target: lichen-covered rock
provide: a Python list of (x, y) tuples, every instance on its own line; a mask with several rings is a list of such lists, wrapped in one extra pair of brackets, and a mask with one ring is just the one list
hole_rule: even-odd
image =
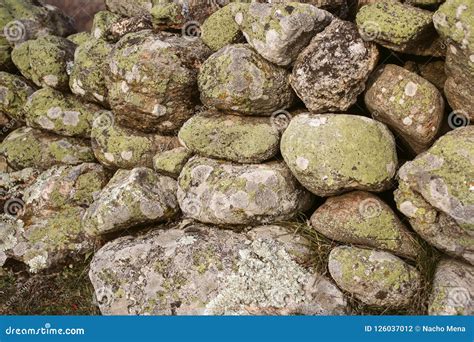
[(232, 314), (247, 315), (263, 314), (270, 315), (283, 314), (334, 315), (347, 313), (347, 305), (344, 296), (330, 281), (299, 264), (301, 253), (308, 254), (300, 244), (301, 239), (276, 226), (255, 228), (247, 234), (239, 234), (232, 231), (212, 228), (199, 224), (194, 224), (183, 229), (154, 230), (138, 238), (126, 237), (117, 239), (106, 245), (94, 255), (89, 274), (102, 313), (108, 315), (152, 314), (157, 315), (228, 315)]
[(83, 218), (83, 226), (89, 235), (100, 235), (118, 231), (142, 224), (150, 224), (169, 220), (178, 214), (179, 208), (176, 197), (177, 184), (175, 180), (169, 177), (163, 176), (148, 168), (136, 168), (132, 170), (118, 170), (110, 181), (101, 192), (96, 200), (87, 210)]
[(449, 38), (462, 49), (466, 49), (474, 53), (474, 4), (468, 0), (446, 0), (446, 3), (442, 4), (433, 16), (433, 22), (436, 29), (444, 38)]
[(411, 302), (413, 297), (421, 287), (421, 277), (418, 271), (413, 266), (409, 265), (399, 258), (387, 252), (359, 248), (357, 247), (341, 246), (333, 249), (329, 256), (329, 271), (332, 277), (340, 288), (352, 294), (365, 304), (391, 308), (398, 307), (407, 307)]
[(25, 119), (25, 112), (23, 108), (28, 98), (35, 90), (23, 77), (4, 72), (0, 72), (0, 113), (4, 114), (13, 119), (23, 122)]
[(410, 54), (425, 55), (432, 55), (440, 56), (444, 53), (439, 46), (438, 36), (432, 22), (432, 12), (391, 0), (385, 0), (369, 4), (361, 8), (357, 14), (356, 21), (357, 25), (362, 36), (365, 40), (374, 41), (392, 50)]
[(344, 111), (356, 102), (358, 95), (364, 91), (366, 81), (378, 61), (378, 50), (372, 42), (364, 42), (360, 36), (354, 24), (339, 20), (334, 20), (331, 24), (313, 38), (311, 42), (298, 57), (295, 63), (290, 80), (291, 85), (310, 111), (317, 113)]
[(0, 145), (0, 154), (6, 157), (8, 163), (14, 170), (18, 170), (29, 167), (33, 167), (41, 170), (45, 170), (56, 164), (64, 164), (75, 165), (87, 162), (91, 162), (95, 161), (92, 149), (87, 141), (81, 139), (69, 137), (63, 137), (28, 127), (21, 127), (12, 132), (4, 139)]
[(461, 315), (472, 316), (474, 312), (474, 267), (459, 261), (452, 259), (443, 259), (437, 267), (433, 282), (433, 290), (430, 301), (428, 311), (429, 315)]
[(451, 255), (463, 258), (472, 264), (474, 263), (474, 238), (471, 233), (474, 228), (474, 169), (473, 165), (474, 155), (474, 126), (469, 126), (451, 131), (436, 141), (432, 147), (412, 161), (405, 164), (401, 167), (398, 174), (400, 181), (399, 187), (395, 194), (395, 200), (400, 211), (410, 219), (411, 226), (423, 238), (438, 248)]
[(94, 121), (91, 135), (93, 151), (97, 159), (104, 165), (111, 168), (115, 168), (130, 169), (135, 167), (142, 166), (151, 168), (153, 165), (153, 157), (160, 152), (169, 150), (179, 146), (179, 142), (177, 137), (142, 133), (129, 129), (121, 127), (114, 123), (112, 114), (109, 112), (105, 112)]
[(321, 31), (331, 22), (334, 17), (328, 12), (311, 5), (294, 2), (283, 4), (269, 4), (251, 3), (248, 10), (235, 14), (235, 21), (240, 27), (248, 43), (262, 56), (269, 61), (277, 65), (286, 66), (291, 64), (310, 41), (313, 36)]
[(446, 71), (447, 79), (444, 86), (444, 90), (447, 100), (454, 111), (459, 114), (459, 115), (464, 122), (463, 125), (467, 125), (472, 121), (474, 121), (474, 50), (461, 49), (457, 44), (450, 44), (447, 50), (446, 59)]
[(109, 11), (103, 10), (95, 13), (92, 25), (91, 31), (91, 36), (96, 39), (105, 39), (108, 31), (112, 25), (118, 22), (122, 19), (122, 16), (118, 14)]
[(24, 207), (24, 203), (22, 199), (25, 191), (30, 185), (34, 183), (40, 172), (33, 168), (27, 168), (17, 171), (9, 170), (7, 166), (6, 161), (2, 161), (3, 170), (0, 173), (0, 208), (2, 208), (4, 213), (16, 218), (23, 213)]
[(365, 94), (365, 103), (373, 118), (386, 124), (399, 134), (411, 149), (418, 154), (431, 146), (441, 126), (444, 114), (444, 103), (443, 96), (434, 85), (416, 74), (396, 65), (388, 64), (378, 70), (371, 78), (371, 82)]
[[(7, 35), (3, 34), (4, 35), (0, 35), (0, 71), (10, 71), (15, 68), (11, 60), (11, 52), (12, 48)], [(1, 32), (8, 30), (9, 25), (14, 22), (14, 18), (2, 2), (0, 5), (0, 26)]]
[(178, 147), (168, 151), (158, 152), (153, 158), (153, 166), (154, 170), (161, 174), (177, 179), (187, 161), (192, 157), (193, 153), (185, 147)]
[(75, 33), (66, 37), (68, 39), (78, 46), (84, 43), (89, 41), (91, 38), (91, 36), (89, 32), (84, 31), (82, 32)]
[(257, 117), (248, 117), (233, 115), (225, 115), (215, 112), (204, 112), (199, 115), (194, 116), (184, 124), (180, 131), (178, 136), (183, 145), (195, 153), (212, 158), (229, 160), (239, 163), (260, 163), (273, 157), (279, 152), (280, 134), (277, 128), (269, 118)]
[(414, 63), (414, 68), (412, 69), (405, 65), (404, 67), (408, 70), (417, 73), (437, 87), (442, 93), (444, 88), (447, 77), (445, 71), (445, 61), (440, 60), (436, 60), (426, 63)]
[(74, 65), (72, 69), (69, 81), (69, 85), (72, 92), (77, 95), (83, 97), (86, 101), (96, 102), (108, 108), (107, 89), (105, 82), (105, 74), (107, 70), (107, 58), (113, 46), (101, 39), (91, 39), (77, 47), (74, 57)]
[(338, 114), (317, 115), (309, 114), (302, 114), (293, 118), (283, 135), (281, 143), (281, 153), (287, 165), (299, 181), (309, 190), (319, 196), (327, 196), (337, 194), (354, 189), (378, 192), (385, 190), (390, 187), (390, 183), (395, 174), (398, 162), (394, 137), (385, 125), (368, 118), (354, 115)]
[(107, 183), (109, 178), (108, 173), (101, 165), (92, 163), (86, 163), (75, 166), (63, 165), (56, 165), (45, 171), (36, 178), (35, 182), (25, 189), (23, 193), (23, 200), (25, 204), (25, 211), (21, 217), (28, 217), (31, 215), (40, 215), (46, 211), (62, 209), (67, 206), (88, 207), (94, 200), (101, 190)]
[(26, 123), (31, 127), (43, 129), (64, 136), (74, 136), (78, 137), (89, 138), (94, 118), (98, 116), (103, 111), (100, 107), (91, 103), (84, 102), (72, 95), (55, 90), (53, 88), (45, 87), (34, 92), (28, 99), (24, 107)]
[(81, 226), (81, 219), (85, 209), (80, 207), (66, 207), (59, 211), (47, 211), (41, 216), (33, 216), (27, 223), (20, 220), (3, 215), (0, 222), (3, 227), (0, 230), (0, 259), (2, 253), (9, 257), (20, 261), (26, 263), (29, 268), (30, 272), (34, 273), (55, 265), (62, 263), (71, 257), (77, 257), (77, 256), (93, 250), (94, 244), (92, 240), (87, 237)]
[(128, 33), (138, 32), (139, 31), (152, 29), (152, 25), (150, 20), (146, 17), (135, 17), (129, 18), (125, 17), (111, 24), (107, 29), (105, 33), (105, 38), (107, 41), (115, 43)]
[(153, 0), (138, 0), (131, 2), (127, 0), (105, 0), (106, 7), (110, 11), (119, 14), (123, 16), (133, 17), (140, 16), (148, 16), (153, 6)]
[(288, 81), (288, 72), (283, 68), (273, 65), (258, 54), (247, 45), (237, 44), (227, 46), (215, 53), (205, 61), (200, 70), (198, 81), (202, 101), (204, 105), (226, 111), (239, 113), (243, 115), (268, 115), (277, 110), (289, 108), (294, 99), (294, 94)]
[(49, 35), (34, 40), (30, 40), (16, 46), (12, 52), (12, 59), (15, 65), (26, 78), (33, 81), (37, 85), (42, 87), (47, 86), (60, 90), (69, 90), (69, 76), (74, 60), (74, 53), (76, 46), (74, 43), (66, 38)]
[(198, 92), (197, 85), (197, 69), (211, 51), (199, 40), (189, 40), (179, 36), (164, 33), (154, 34), (148, 30), (128, 34), (116, 44), (108, 58), (107, 86), (109, 94), (109, 101), (119, 123), (127, 127), (147, 132), (159, 132), (167, 134), (177, 131), (181, 126), (194, 112), (194, 108), (197, 103)]
[(206, 45), (214, 51), (219, 50), (229, 44), (237, 43), (243, 39), (243, 35), (240, 28), (239, 24), (237, 24), (236, 19), (243, 18), (243, 13), (248, 10), (248, 4), (236, 3), (231, 3), (212, 14), (203, 24), (201, 28), (201, 38)]
[(376, 196), (367, 192), (357, 191), (327, 199), (325, 203), (317, 209), (311, 217), (311, 225), (317, 231), (333, 240), (339, 241), (348, 244), (353, 244), (386, 250), (398, 255), (414, 259), (418, 255), (419, 247), (415, 239), (389, 206)]
[(284, 163), (280, 162), (271, 162), (263, 164), (243, 165), (195, 156), (187, 163), (181, 173), (178, 180), (178, 198), (181, 209), (185, 215), (205, 223), (211, 223), (220, 225), (233, 224), (245, 224), (266, 223), (290, 219), (299, 213), (307, 209), (311, 204), (311, 196), (297, 183)]

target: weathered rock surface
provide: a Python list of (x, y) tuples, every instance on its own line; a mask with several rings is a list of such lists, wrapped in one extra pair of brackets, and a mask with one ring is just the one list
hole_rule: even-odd
[(82, 32), (74, 33), (74, 34), (67, 36), (67, 39), (71, 41), (78, 46), (79, 46), (88, 41), (91, 40), (91, 36), (89, 32), (84, 31)]
[(193, 113), (198, 95), (197, 86), (197, 69), (211, 52), (200, 40), (189, 40), (175, 35), (163, 33), (155, 34), (148, 30), (138, 32), (126, 35), (116, 44), (108, 58), (107, 88), (111, 107), (116, 115), (117, 120), (121, 125), (146, 132), (172, 133), (178, 130), (181, 126)]
[(4, 72), (0, 72), (0, 113), (4, 114), (13, 119), (23, 122), (25, 119), (25, 112), (23, 108), (28, 98), (35, 90), (23, 77)]
[(91, 36), (96, 39), (106, 39), (107, 33), (113, 25), (121, 20), (122, 16), (118, 14), (108, 11), (100, 11), (95, 13), (91, 30)]
[(290, 219), (300, 212), (306, 210), (311, 203), (311, 196), (297, 183), (284, 163), (278, 162), (250, 165), (242, 165), (200, 157), (193, 157), (184, 167), (178, 181), (178, 198), (181, 209), (185, 215), (205, 223), (211, 223), (221, 225), (266, 223)]
[(10, 133), (3, 141), (0, 145), (0, 154), (6, 157), (8, 163), (14, 170), (18, 170), (29, 167), (33, 167), (41, 170), (45, 170), (56, 164), (64, 164), (75, 165), (87, 162), (91, 162), (95, 161), (92, 149), (87, 141), (78, 138), (68, 137), (63, 137), (28, 127), (21, 127)]
[(409, 305), (413, 297), (420, 288), (421, 284), (421, 277), (418, 271), (414, 267), (409, 265), (399, 258), (387, 252), (359, 248), (346, 246), (341, 246), (333, 249), (330, 254), (329, 259), (329, 272), (340, 288), (352, 294), (365, 304), (391, 308), (398, 307), (405, 307)]
[(400, 181), (399, 189), (394, 193), (397, 206), (402, 213), (409, 218), (413, 229), (424, 239), (445, 252), (451, 255), (463, 258), (472, 264), (474, 260), (474, 238), (471, 233), (474, 228), (474, 195), (472, 179), (474, 179), (474, 126), (467, 126), (448, 133), (435, 142), (433, 146), (427, 151), (401, 167), (398, 174)]
[(468, 316), (474, 314), (474, 286), (474, 267), (459, 261), (452, 259), (446, 259), (441, 261), (437, 267), (433, 282), (433, 292), (431, 296), (428, 312), (431, 315), (464, 315)]
[(357, 13), (356, 22), (362, 37), (367, 41), (374, 41), (392, 50), (410, 54), (423, 55), (432, 55), (439, 56), (443, 55), (443, 50), (433, 25), (432, 18), (433, 13), (429, 11), (391, 0), (384, 0), (369, 4), (361, 8)]
[(319, 207), (311, 217), (311, 224), (314, 229), (320, 233), (331, 239), (348, 244), (352, 244), (386, 250), (392, 253), (405, 257), (414, 258), (418, 255), (419, 247), (415, 239), (389, 206), (376, 196), (367, 192), (357, 191), (346, 194), (329, 198), (323, 205)]
[(170, 136), (163, 136), (156, 134), (147, 134), (121, 127), (114, 123), (114, 116), (109, 112), (103, 112), (94, 122), (91, 135), (92, 141), (92, 148), (97, 159), (104, 165), (111, 168), (115, 168), (130, 169), (135, 167), (142, 166), (151, 168), (153, 165), (153, 157), (159, 152), (169, 150), (179, 146), (178, 138)]
[(105, 82), (105, 74), (107, 71), (107, 56), (111, 51), (113, 46), (101, 39), (90, 39), (77, 47), (74, 57), (74, 65), (72, 69), (69, 81), (69, 85), (72, 92), (77, 95), (83, 97), (86, 101), (96, 102), (108, 107), (108, 94)]
[(165, 221), (174, 217), (179, 212), (179, 208), (176, 197), (176, 181), (169, 177), (163, 176), (148, 168), (136, 168), (132, 170), (118, 170), (93, 203), (87, 210), (83, 218), (83, 226), (89, 235), (100, 235), (130, 228), (142, 224), (150, 224)]
[(199, 115), (195, 115), (184, 124), (179, 133), (179, 139), (187, 148), (196, 153), (211, 158), (230, 160), (239, 163), (260, 163), (273, 157), (279, 152), (280, 134), (278, 130), (269, 118), (256, 117), (248, 117), (233, 115), (223, 115), (217, 112), (204, 112)]
[(148, 314), (163, 315), (249, 315), (264, 314), (269, 315), (284, 314), (332, 315), (343, 314), (348, 310), (345, 298), (337, 288), (324, 277), (300, 265), (299, 261), (309, 253), (301, 244), (301, 238), (286, 234), (282, 227), (274, 226), (257, 227), (246, 234), (239, 234), (232, 231), (207, 227), (200, 224), (194, 224), (183, 229), (156, 230), (138, 238), (126, 237), (118, 239), (106, 245), (94, 256), (89, 274), (103, 314), (112, 315)]
[(115, 43), (128, 33), (139, 32), (139, 31), (152, 29), (152, 24), (148, 17), (132, 17), (130, 18), (124, 17), (110, 25), (105, 33), (105, 39), (109, 42)]
[(27, 41), (15, 47), (12, 52), (12, 59), (15, 65), (26, 78), (34, 82), (37, 86), (44, 87), (48, 86), (60, 90), (69, 91), (69, 76), (74, 60), (74, 54), (76, 46), (73, 42), (65, 38), (48, 35), (34, 40)]
[(154, 170), (161, 174), (177, 179), (188, 160), (192, 157), (193, 153), (188, 149), (184, 147), (178, 147), (170, 150), (157, 153), (153, 158), (153, 166)]
[(444, 103), (443, 96), (434, 85), (416, 74), (396, 65), (388, 64), (378, 70), (372, 78), (365, 95), (365, 103), (373, 118), (386, 124), (400, 134), (410, 148), (417, 153), (422, 152), (431, 146), (441, 126), (444, 115)]
[(385, 125), (368, 118), (354, 115), (336, 114), (317, 115), (311, 114), (302, 114), (293, 118), (283, 135), (281, 143), (281, 153), (287, 165), (298, 180), (309, 190), (319, 196), (329, 196), (356, 189), (378, 192), (388, 189), (397, 169), (397, 158), (394, 138)]
[(241, 44), (227, 46), (210, 56), (204, 63), (200, 70), (198, 81), (202, 101), (204, 105), (224, 111), (235, 112), (245, 115), (269, 115), (276, 110), (289, 108), (294, 99), (294, 94), (288, 81), (288, 72), (283, 68), (273, 65), (258, 54), (247, 45)]
[(247, 10), (235, 14), (235, 20), (240, 27), (248, 43), (262, 56), (269, 61), (277, 65), (286, 66), (291, 64), (310, 41), (313, 36), (321, 31), (331, 22), (334, 17), (328, 12), (308, 4), (302, 4), (295, 2), (280, 4), (269, 4), (251, 3)]
[(67, 93), (62, 93), (52, 88), (47, 87), (38, 90), (29, 97), (24, 107), (26, 123), (31, 127), (43, 129), (64, 136), (74, 136), (78, 137), (89, 138), (91, 133), (91, 129), (94, 119), (103, 111), (100, 107), (91, 103), (87, 103), (76, 97)]
[(295, 63), (290, 80), (291, 85), (310, 111), (317, 113), (344, 111), (356, 102), (358, 95), (364, 91), (366, 81), (378, 61), (378, 51), (374, 43), (363, 41), (354, 24), (339, 20), (334, 20), (331, 24), (313, 38), (311, 42), (298, 57)]

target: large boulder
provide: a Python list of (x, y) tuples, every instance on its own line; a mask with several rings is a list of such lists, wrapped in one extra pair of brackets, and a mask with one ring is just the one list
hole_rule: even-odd
[(414, 152), (419, 153), (429, 148), (436, 137), (441, 126), (444, 114), (444, 101), (442, 95), (435, 86), (423, 78), (399, 66), (388, 64), (378, 70), (376, 74), (371, 77), (371, 82), (365, 95), (365, 102), (374, 119), (385, 123), (400, 135)]
[(376, 45), (370, 42), (364, 42), (358, 32), (356, 26), (352, 23), (339, 20), (334, 20), (331, 24), (313, 38), (311, 42), (298, 57), (294, 66), (290, 81), (293, 88), (311, 112), (318, 113), (345, 111), (356, 102), (358, 95), (364, 91), (366, 81), (377, 63), (379, 54)]
[(13, 119), (22, 122), (25, 120), (25, 112), (24, 107), (28, 97), (36, 90), (22, 77), (4, 72), (0, 72), (0, 113), (4, 114)]
[(331, 22), (334, 17), (328, 12), (311, 5), (292, 2), (293, 3), (271, 4), (251, 3), (247, 10), (235, 14), (235, 20), (240, 27), (248, 43), (262, 56), (269, 61), (277, 65), (286, 66), (291, 64), (310, 41), (313, 36), (321, 31)]
[(245, 115), (271, 115), (274, 111), (287, 108), (293, 103), (294, 95), (288, 80), (288, 71), (267, 61), (247, 45), (241, 44), (227, 46), (218, 51), (206, 60), (200, 70), (198, 81), (202, 101), (204, 105), (224, 111), (235, 112)]
[(421, 288), (421, 278), (420, 274), (415, 267), (409, 265), (401, 259), (387, 252), (346, 246), (340, 246), (333, 249), (329, 256), (329, 272), (339, 287), (352, 294), (365, 304), (388, 308), (405, 307), (411, 303), (414, 296)]
[(239, 163), (259, 163), (272, 158), (279, 152), (280, 134), (277, 128), (269, 118), (255, 117), (248, 117), (233, 115), (223, 115), (217, 112), (204, 112), (199, 115), (194, 116), (184, 124), (180, 131), (178, 136), (183, 145), (195, 153), (212, 158), (229, 160)]
[(291, 219), (300, 212), (306, 210), (311, 203), (311, 196), (298, 184), (285, 164), (281, 162), (271, 162), (263, 164), (253, 164), (243, 165), (200, 157), (193, 157), (184, 167), (178, 181), (178, 198), (181, 209), (185, 215), (205, 223), (211, 223), (220, 225), (265, 223)]
[(149, 30), (144, 30), (139, 32), (126, 34), (114, 47), (108, 57), (107, 87), (110, 105), (116, 115), (117, 121), (124, 126), (146, 132), (172, 133), (177, 131), (181, 126), (194, 112), (194, 108), (197, 103), (198, 94), (197, 83), (197, 69), (211, 52), (200, 40), (189, 40), (176, 35), (164, 33), (155, 34)]
[(111, 112), (104, 111), (95, 119), (91, 134), (92, 144), (92, 148), (97, 159), (105, 166), (115, 169), (119, 168), (126, 169), (131, 169), (135, 167), (142, 166), (151, 168), (153, 164), (153, 157), (160, 152), (169, 150), (179, 146), (178, 138), (171, 136), (162, 136), (158, 134), (151, 134), (143, 133), (130, 129), (121, 127), (115, 123), (114, 117)]
[(60, 90), (69, 91), (69, 75), (74, 62), (74, 54), (76, 46), (73, 42), (65, 38), (49, 35), (34, 40), (30, 40), (16, 46), (12, 52), (12, 60), (20, 72), (28, 79), (34, 82), (37, 86), (44, 87), (51, 87)]
[(311, 224), (315, 230), (329, 238), (347, 244), (361, 245), (378, 249), (382, 249), (401, 256), (413, 259), (417, 257), (420, 250), (416, 241), (407, 228), (400, 220), (388, 205), (375, 195), (366, 192), (358, 191), (350, 193), (328, 198), (324, 204), (318, 208), (311, 217)]
[(433, 282), (433, 291), (430, 300), (428, 311), (429, 315), (461, 315), (472, 316), (474, 313), (474, 266), (452, 259), (444, 259), (437, 266)]
[(76, 165), (86, 162), (93, 162), (95, 159), (92, 149), (87, 141), (78, 138), (68, 137), (63, 137), (28, 127), (21, 127), (12, 132), (4, 139), (0, 145), (0, 154), (4, 156), (9, 164), (14, 170), (18, 170), (29, 167), (45, 170), (56, 164)]
[(395, 174), (398, 164), (394, 138), (390, 131), (382, 124), (366, 117), (342, 114), (328, 114), (324, 115), (300, 114), (292, 119), (282, 138), (281, 145), (282, 156), (296, 178), (309, 190), (319, 196), (329, 196), (356, 189), (379, 192), (388, 189)]
[(89, 138), (91, 133), (91, 128), (94, 120), (102, 111), (101, 107), (94, 104), (85, 102), (73, 95), (66, 93), (62, 93), (52, 88), (47, 87), (38, 90), (29, 97), (24, 107), (26, 123), (31, 127), (37, 128), (55, 133), (64, 136), (74, 136), (78, 137)]
[(83, 226), (89, 235), (100, 235), (127, 229), (142, 224), (150, 224), (165, 221), (174, 217), (179, 211), (176, 195), (177, 186), (175, 180), (169, 177), (163, 176), (148, 168), (136, 168), (132, 170), (118, 170), (83, 216)]
[(254, 228), (247, 234), (207, 227), (200, 224), (193, 224), (183, 229), (173, 228), (165, 230), (155, 230), (137, 238), (129, 237), (120, 238), (106, 245), (95, 254), (89, 273), (102, 314), (109, 315), (132, 315), (141, 314), (164, 315), (277, 315), (301, 314), (312, 315), (336, 315), (347, 313), (347, 304), (341, 291), (324, 277), (301, 265), (308, 260), (308, 249), (302, 245), (303, 239), (277, 226), (267, 226)]
[(408, 217), (413, 228), (423, 238), (438, 248), (451, 255), (463, 258), (472, 264), (474, 263), (474, 238), (472, 232), (474, 228), (474, 185), (472, 181), (474, 177), (474, 126), (469, 126), (449, 132), (436, 141), (432, 147), (412, 161), (405, 164), (399, 169), (399, 187), (395, 193), (395, 200), (400, 211)]

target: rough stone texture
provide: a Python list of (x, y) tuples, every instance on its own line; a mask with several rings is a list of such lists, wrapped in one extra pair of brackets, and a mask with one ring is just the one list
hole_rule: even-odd
[(396, 65), (388, 64), (379, 69), (376, 74), (371, 77), (371, 82), (365, 94), (365, 103), (373, 118), (386, 124), (399, 134), (410, 148), (418, 154), (429, 148), (436, 137), (441, 126), (444, 115), (444, 103), (443, 96), (434, 85), (416, 74)]
[(378, 51), (374, 43), (363, 41), (359, 34), (355, 25), (349, 22), (334, 20), (331, 24), (313, 38), (311, 42), (298, 57), (295, 63), (290, 80), (291, 85), (310, 111), (317, 113), (344, 111), (356, 102), (358, 95), (364, 91), (366, 81), (378, 61)]
[(122, 19), (122, 16), (112, 12), (108, 11), (100, 11), (95, 13), (91, 30), (91, 36), (96, 39), (104, 39), (107, 37), (107, 33), (111, 26), (118, 22)]
[(160, 152), (156, 154), (153, 158), (153, 166), (154, 170), (161, 174), (177, 179), (187, 161), (192, 157), (193, 153), (185, 147), (178, 147), (168, 151)]
[(10, 133), (3, 141), (0, 145), (0, 154), (6, 158), (8, 163), (14, 170), (18, 170), (29, 167), (33, 167), (41, 170), (45, 170), (56, 164), (64, 164), (75, 165), (87, 162), (94, 162), (94, 157), (93, 152), (87, 141), (76, 138), (59, 136), (28, 127), (21, 127)]
[(398, 255), (414, 259), (418, 254), (419, 250), (419, 246), (415, 239), (389, 206), (376, 196), (367, 192), (357, 191), (327, 199), (325, 203), (317, 209), (311, 217), (311, 224), (314, 229), (328, 238), (348, 244), (353, 244), (386, 250)]
[(432, 55), (439, 56), (443, 55), (443, 50), (432, 22), (432, 12), (391, 0), (385, 0), (364, 6), (357, 12), (356, 22), (363, 39), (370, 41), (374, 41), (392, 50), (410, 54), (423, 55)]
[(277, 110), (289, 108), (294, 99), (294, 94), (288, 81), (288, 72), (283, 68), (273, 65), (258, 54), (247, 45), (237, 44), (227, 46), (215, 53), (205, 61), (200, 70), (198, 81), (202, 103), (207, 106), (230, 112), (237, 112), (243, 115), (268, 115)]
[(115, 168), (130, 169), (135, 167), (142, 166), (151, 168), (153, 165), (153, 157), (159, 152), (169, 150), (179, 146), (179, 142), (176, 137), (142, 133), (129, 129), (121, 127), (114, 123), (113, 116), (110, 112), (104, 112), (94, 122), (91, 135), (92, 141), (92, 148), (97, 159), (104, 165), (111, 168)]
[[(16, 200), (23, 198), (25, 189), (27, 189), (30, 185), (34, 183), (40, 172), (33, 168), (27, 168), (17, 171), (12, 171), (7, 168), (2, 169), (0, 173), (0, 207), (6, 213), (16, 217), (21, 213), (24, 207), (23, 203)], [(10, 203), (11, 207), (4, 207), (9, 204), (6, 202)], [(19, 207), (15, 204), (20, 203)], [(1, 164), (6, 163), (3, 160)]]
[(184, 124), (180, 131), (178, 136), (183, 145), (195, 153), (212, 158), (229, 160), (239, 163), (260, 163), (273, 157), (279, 152), (280, 134), (276, 126), (272, 124), (272, 120), (268, 118), (256, 117), (246, 117), (234, 115), (223, 115), (217, 112), (204, 112), (199, 115), (194, 116)]
[(92, 250), (94, 246), (92, 240), (86, 236), (81, 226), (81, 219), (85, 209), (80, 207), (66, 207), (59, 211), (47, 211), (41, 216), (34, 216), (26, 222), (8, 215), (0, 215), (0, 259), (2, 259), (2, 254), (7, 257), (12, 258), (25, 263), (29, 268), (30, 272), (34, 273), (63, 262), (70, 257), (76, 257)]
[(398, 163), (394, 138), (385, 125), (368, 118), (354, 115), (336, 114), (319, 115), (309, 114), (302, 114), (293, 118), (283, 135), (281, 143), (281, 153), (287, 165), (299, 181), (309, 190), (319, 196), (329, 196), (356, 189), (378, 192), (388, 189), (395, 174)]
[(203, 24), (201, 28), (201, 38), (206, 45), (214, 51), (216, 51), (230, 44), (237, 43), (243, 39), (243, 35), (234, 17), (243, 18), (243, 13), (248, 10), (248, 4), (235, 3), (231, 3), (220, 9), (211, 15)]
[(67, 39), (71, 41), (75, 44), (79, 46), (88, 41), (91, 40), (91, 36), (89, 32), (85, 32), (84, 30), (84, 32), (80, 32), (67, 36)]
[(392, 308), (397, 307), (407, 307), (411, 302), (412, 298), (421, 286), (421, 277), (418, 271), (414, 267), (409, 265), (399, 258), (387, 252), (359, 248), (346, 246), (341, 246), (333, 249), (329, 256), (329, 272), (340, 288), (352, 294), (361, 301), (369, 305)]
[(474, 312), (474, 267), (459, 261), (452, 259), (445, 259), (440, 262), (436, 270), (433, 282), (433, 292), (430, 301), (428, 311), (429, 315), (461, 315), (472, 316)]
[(76, 46), (73, 42), (65, 38), (48, 35), (34, 40), (30, 40), (16, 46), (12, 52), (12, 59), (15, 65), (26, 78), (33, 81), (38, 86), (43, 87), (48, 86), (60, 90), (69, 91), (69, 76), (74, 60), (74, 53)]
[(397, 206), (402, 213), (409, 218), (413, 228), (424, 239), (445, 252), (451, 255), (463, 258), (472, 264), (474, 263), (474, 240), (472, 233), (474, 226), (474, 166), (474, 126), (467, 126), (448, 133), (435, 142), (433, 146), (427, 151), (401, 167), (398, 174), (400, 181), (399, 189), (394, 193)]
[(142, 224), (148, 224), (165, 221), (174, 217), (179, 211), (176, 195), (176, 181), (169, 177), (163, 176), (148, 168), (136, 168), (132, 170), (118, 170), (102, 191), (95, 202), (89, 207), (83, 218), (83, 226), (89, 235), (99, 235), (127, 229)]
[(146, 17), (134, 17), (130, 18), (123, 18), (112, 24), (107, 28), (105, 40), (115, 43), (127, 34), (144, 30), (152, 29), (152, 25), (150, 20)]
[(29, 95), (30, 95), (36, 90), (22, 77), (4, 72), (0, 72), (0, 113), (4, 114), (13, 119), (22, 122), (25, 120), (25, 112), (23, 108)]
[(107, 56), (111, 51), (113, 46), (101, 39), (91, 39), (77, 47), (74, 57), (74, 65), (72, 69), (69, 81), (69, 85), (72, 92), (77, 95), (83, 97), (86, 101), (96, 102), (108, 108), (108, 99), (107, 88), (105, 82), (105, 74), (107, 71)]
[(474, 50), (469, 50), (461, 49), (456, 45), (449, 45), (446, 57), (446, 69), (447, 79), (445, 83), (444, 91), (450, 105), (455, 112), (461, 116), (464, 122), (463, 125), (469, 124), (472, 121), (474, 121)]
[(405, 63), (404, 68), (410, 71), (418, 74), (430, 82), (437, 87), (440, 92), (444, 92), (444, 87), (447, 77), (445, 71), (445, 61), (439, 60), (423, 63), (416, 63), (412, 61)]
[(185, 215), (205, 223), (210, 223), (222, 225), (233, 224), (247, 224), (266, 223), (290, 219), (300, 212), (307, 210), (311, 203), (311, 196), (297, 183), (284, 163), (280, 162), (270, 162), (265, 164), (247, 165), (241, 165), (195, 156), (187, 163), (182, 171), (178, 180), (178, 198), (181, 209)]
[(197, 224), (193, 224), (183, 229), (156, 230), (138, 238), (124, 237), (105, 245), (94, 257), (89, 274), (103, 315), (116, 315), (152, 314), (157, 315), (230, 315), (283, 314), (334, 315), (346, 313), (347, 305), (343, 294), (324, 277), (298, 264), (302, 255), (295, 256), (295, 251), (302, 252), (301, 238), (289, 236), (281, 227), (272, 226), (258, 227), (246, 234), (239, 234), (229, 230), (221, 230)]
[(82, 207), (87, 207), (92, 203), (103, 187), (107, 184), (109, 177), (108, 172), (99, 164), (89, 163), (86, 163), (75, 166), (63, 165), (58, 165), (54, 166), (40, 174), (32, 184), (23, 191), (23, 200), (25, 205), (25, 209), (22, 217), (29, 217), (32, 215), (39, 215), (45, 212), (53, 210), (59, 210), (64, 208), (73, 206)]
[(78, 137), (89, 138), (94, 118), (99, 115), (103, 111), (100, 107), (91, 103), (84, 102), (72, 95), (66, 93), (62, 93), (52, 88), (47, 87), (38, 90), (29, 97), (24, 107), (26, 123), (31, 127), (43, 129), (64, 136), (74, 136)]
[(309, 42), (314, 35), (320, 32), (331, 22), (334, 17), (328, 12), (311, 5), (293, 2), (285, 4), (267, 4), (253, 3), (249, 6), (247, 11), (243, 11), (235, 14), (235, 21), (240, 27), (247, 41), (259, 54), (272, 63), (283, 66), (290, 65)]
[(199, 40), (191, 40), (178, 36), (164, 33), (154, 34), (148, 30), (126, 35), (116, 44), (108, 58), (107, 86), (109, 94), (109, 101), (119, 123), (125, 126), (146, 132), (159, 132), (167, 134), (177, 131), (180, 127), (193, 113), (198, 95), (197, 88), (197, 69), (211, 51)]

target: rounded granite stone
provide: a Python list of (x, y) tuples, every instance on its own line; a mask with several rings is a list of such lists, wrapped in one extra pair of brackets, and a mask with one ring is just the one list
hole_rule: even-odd
[(292, 172), (302, 185), (315, 194), (323, 197), (337, 194), (357, 189), (378, 192), (388, 189), (396, 172), (398, 162), (394, 137), (385, 125), (366, 117), (342, 114), (327, 114), (323, 115), (309, 114), (300, 114), (292, 119), (282, 138), (281, 145), (282, 156)]
[(35, 90), (25, 78), (4, 72), (0, 72), (0, 113), (4, 114), (13, 119), (21, 122), (25, 121), (25, 112), (24, 107), (27, 99)]
[(240, 44), (226, 46), (210, 56), (201, 67), (198, 78), (198, 83), (202, 101), (204, 105), (224, 111), (239, 113), (243, 115), (265, 115), (269, 116), (275, 111), (285, 109), (291, 106), (295, 97), (288, 80), (288, 71), (267, 61), (247, 45)]
[(405, 307), (410, 304), (414, 295), (420, 290), (421, 284), (421, 277), (416, 268), (406, 263), (401, 259), (387, 252), (346, 246), (340, 246), (333, 249), (329, 256), (329, 271), (332, 277), (340, 288), (352, 294), (365, 304), (388, 308)]

